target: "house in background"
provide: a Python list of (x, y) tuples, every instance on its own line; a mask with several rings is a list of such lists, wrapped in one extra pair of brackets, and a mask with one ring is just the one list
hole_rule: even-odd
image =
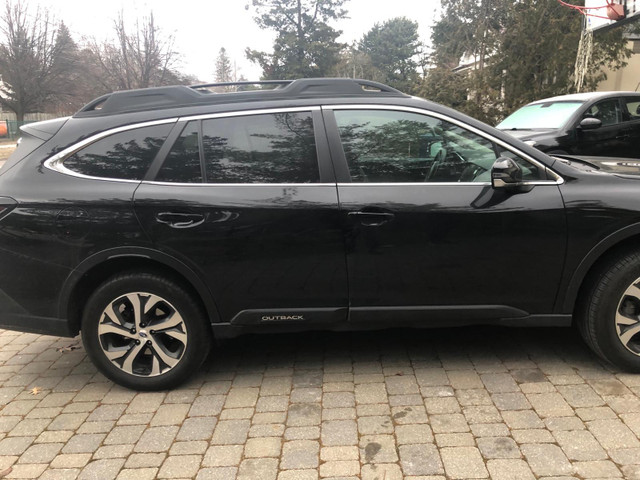
[(627, 65), (621, 69), (613, 71), (608, 69), (603, 70), (607, 75), (607, 79), (598, 84), (597, 91), (640, 91), (640, 34), (631, 34), (628, 36), (629, 48), (634, 52), (627, 61)]

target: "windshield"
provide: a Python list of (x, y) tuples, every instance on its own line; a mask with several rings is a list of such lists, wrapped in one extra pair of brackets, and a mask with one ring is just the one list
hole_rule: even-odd
[(509, 116), (496, 126), (497, 128), (505, 130), (514, 129), (554, 129), (562, 127), (569, 119), (575, 111), (579, 109), (583, 104), (583, 102), (575, 101), (561, 101), (554, 102), (531, 104), (524, 106)]

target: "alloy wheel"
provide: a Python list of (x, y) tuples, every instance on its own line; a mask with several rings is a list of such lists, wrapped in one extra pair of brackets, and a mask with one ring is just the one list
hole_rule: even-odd
[(105, 356), (115, 365), (125, 373), (142, 377), (152, 377), (166, 373), (179, 363), (185, 352), (188, 339), (186, 324), (177, 309), (165, 299), (157, 295), (144, 292), (132, 292), (121, 296), (110, 302), (102, 313), (97, 331), (100, 345)]
[(640, 286), (640, 278), (638, 278), (625, 290), (618, 304), (615, 318), (616, 332), (620, 341), (625, 347), (628, 350), (636, 355), (640, 356)]

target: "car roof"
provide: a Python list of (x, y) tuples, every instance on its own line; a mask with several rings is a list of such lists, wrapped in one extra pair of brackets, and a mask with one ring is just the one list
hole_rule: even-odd
[(570, 94), (546, 98), (529, 103), (529, 105), (533, 105), (543, 103), (567, 101), (568, 102), (572, 101), (585, 102), (596, 100), (609, 97), (630, 96), (635, 96), (640, 97), (640, 92), (624, 91), (606, 91), (604, 92), (589, 92)]
[[(114, 115), (118, 114), (210, 105), (223, 105), (243, 103), (253, 103), (277, 100), (282, 101), (321, 98), (344, 98), (348, 97), (359, 98), (409, 97), (409, 96), (389, 86), (368, 80), (341, 78), (307, 78), (309, 79), (222, 83), (188, 86), (179, 85), (113, 92), (93, 100), (73, 116), (77, 118)], [(268, 85), (277, 87), (270, 89), (256, 89), (224, 93), (217, 93), (208, 89), (210, 87), (244, 86)]]

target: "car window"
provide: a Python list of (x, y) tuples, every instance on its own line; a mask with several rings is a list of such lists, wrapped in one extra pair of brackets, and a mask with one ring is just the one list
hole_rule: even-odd
[(186, 125), (181, 134), (175, 142), (167, 156), (156, 178), (156, 181), (188, 183), (199, 183), (203, 181), (200, 158), (199, 137), (199, 121), (191, 121)]
[(631, 97), (633, 98), (628, 98), (624, 99), (626, 106), (628, 112), (631, 120), (636, 120), (640, 119), (640, 98), (636, 97)]
[(63, 161), (65, 167), (75, 172), (93, 177), (134, 180), (141, 180), (144, 176), (174, 124), (164, 124), (153, 126), (133, 129), (111, 135), (97, 141), (80, 150)]
[(603, 126), (614, 125), (622, 122), (622, 113), (618, 99), (609, 99), (597, 103), (591, 106), (585, 113), (583, 118), (596, 118), (601, 120)]
[(312, 117), (310, 112), (289, 112), (287, 113), (263, 114), (204, 120), (202, 126), (206, 179), (206, 183), (311, 183), (319, 181), (319, 174)]
[[(352, 181), (374, 183), (465, 182), (489, 182), (491, 168), (497, 157), (493, 143), (487, 139), (455, 124), (431, 116), (408, 112), (381, 110), (335, 110), (335, 114)], [(529, 177), (541, 174), (537, 168), (525, 161)]]

